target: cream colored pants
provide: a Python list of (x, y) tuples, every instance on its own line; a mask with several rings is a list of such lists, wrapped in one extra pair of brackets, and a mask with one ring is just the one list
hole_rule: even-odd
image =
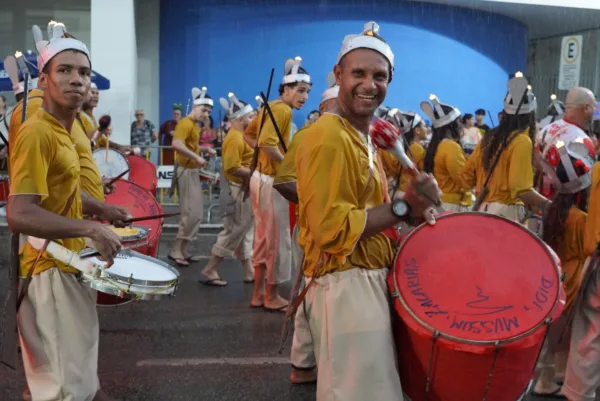
[[(594, 401), (596, 397), (596, 391), (600, 384), (600, 269), (598, 269), (584, 292), (582, 301), (575, 313), (572, 325), (570, 349), (567, 365), (565, 382), (562, 389), (563, 394), (571, 401)], [(590, 264), (586, 261), (586, 267)]]
[(250, 200), (243, 201), (243, 193), (239, 185), (230, 182), (231, 196), (235, 203), (234, 213), (223, 218), (224, 229), (218, 235), (217, 240), (212, 249), (212, 254), (221, 257), (231, 257), (235, 255), (239, 260), (245, 260), (252, 257), (252, 250), (254, 234), (254, 222), (253, 213)]
[(99, 383), (97, 374), (99, 329), (96, 307), (96, 293), (71, 274), (64, 273), (57, 268), (52, 268), (32, 277), (27, 296), (19, 308), (18, 323), (25, 374), (33, 401), (91, 401), (99, 389)]
[(273, 188), (273, 177), (263, 175), (255, 171), (250, 181), (252, 204), (255, 225), (253, 255), (252, 261), (254, 266), (265, 264), (267, 271), (267, 284), (280, 284), (290, 280), (292, 259), (291, 252), (291, 240), (289, 214), (289, 202)]
[(467, 206), (461, 206), (463, 205), (449, 203), (443, 202), (442, 205), (445, 210), (457, 213), (463, 212), (467, 212), (471, 210), (471, 207)]
[(310, 329), (313, 336), (318, 368), (317, 393), (317, 401), (392, 401), (403, 400), (403, 395), (397, 365), (396, 353), (392, 330), (389, 297), (386, 281), (388, 268), (373, 270), (355, 268), (347, 271), (331, 273), (317, 279), (309, 290), (305, 299), (305, 306), (309, 321)]
[(525, 219), (526, 211), (524, 205), (508, 205), (496, 202), (489, 203), (482, 203), (478, 211), (492, 214), (506, 218), (521, 223)]
[[(304, 370), (313, 370), (317, 365), (315, 357), (315, 353), (313, 340), (306, 314), (306, 307), (304, 301), (298, 308), (294, 320), (294, 332), (291, 351), (291, 363), (294, 368)], [(296, 269), (302, 269), (303, 252), (298, 243), (298, 226), (296, 225), (294, 229), (292, 238), (293, 262)], [(301, 290), (304, 288), (306, 280), (304, 280)]]
[(204, 195), (202, 190), (202, 186), (199, 173), (200, 169), (195, 169), (178, 167), (175, 173), (177, 176), (178, 190), (180, 206), (180, 221), (177, 239), (190, 241), (195, 239), (202, 221), (203, 215), (203, 211)]

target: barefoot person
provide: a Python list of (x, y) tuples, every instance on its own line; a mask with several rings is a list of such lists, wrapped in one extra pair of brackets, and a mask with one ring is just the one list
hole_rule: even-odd
[[(85, 245), (84, 237), (92, 238), (95, 247), (110, 264), (121, 245), (118, 236), (100, 223), (82, 219), (83, 213), (110, 220), (100, 203), (81, 193), (79, 158), (70, 133), (78, 111), (90, 86), (91, 66), (89, 52), (83, 43), (67, 35), (63, 24), (51, 23), (49, 27), (50, 37), (48, 42), (38, 42), (40, 75), (39, 84), (44, 91), (43, 107), (29, 117), (19, 130), (11, 150), (11, 186), (7, 219), (11, 230), (22, 234), (52, 240), (73, 251), (81, 251)], [(61, 263), (44, 253), (35, 267), (28, 291), (19, 310), (18, 321), (23, 357), (24, 369), (33, 400), (82, 400), (105, 401), (112, 400), (100, 390), (97, 373), (99, 328), (94, 291), (78, 279), (78, 270)], [(38, 252), (26, 242), (20, 256), (20, 276), (24, 278), (33, 267)], [(59, 215), (67, 208), (66, 217)]]
[(377, 107), (384, 101), (393, 70), (394, 57), (389, 45), (378, 35), (379, 27), (374, 23), (367, 23), (362, 34), (346, 36), (333, 71), (340, 88), (336, 106), (308, 128), (298, 147), (295, 160), (300, 214), (300, 243), (305, 253), (304, 272), (309, 288), (303, 306), (307, 314), (318, 366), (317, 399), (323, 401), (401, 400), (403, 396), (398, 372), (386, 279), (394, 257), (394, 248), (389, 238), (380, 232), (414, 216), (422, 216), (431, 205), (431, 201), (419, 195), (415, 185), (439, 203), (439, 189), (431, 176), (423, 174), (408, 186), (404, 200), (395, 200), (393, 204), (384, 202), (387, 197), (384, 173), (368, 134), (371, 120)]
[(220, 286), (228, 285), (225, 281), (220, 279), (217, 268), (223, 258), (236, 256), (241, 263), (244, 270), (244, 282), (249, 283), (254, 282), (254, 272), (251, 261), (254, 232), (254, 222), (251, 204), (250, 200), (244, 201), (241, 189), (242, 180), (250, 176), (250, 166), (254, 150), (244, 141), (243, 133), (250, 123), (253, 112), (252, 106), (236, 98), (234, 94), (230, 92), (229, 101), (223, 98), (219, 99), (221, 106), (225, 109), (231, 125), (222, 146), (223, 171), (228, 182), (232, 203), (227, 205), (230, 210), (226, 211), (223, 222), (224, 228), (219, 234), (216, 242), (212, 248), (211, 257), (206, 267), (202, 270), (200, 282), (207, 285)]
[(204, 196), (200, 179), (200, 169), (206, 165), (207, 161), (199, 155), (202, 151), (213, 155), (217, 153), (212, 149), (199, 146), (200, 134), (200, 129), (197, 123), (208, 118), (213, 107), (213, 99), (207, 94), (207, 90), (204, 86), (201, 90), (197, 88), (192, 88), (193, 107), (189, 115), (178, 122), (175, 131), (172, 146), (176, 153), (177, 168), (174, 172), (176, 179), (180, 204), (180, 218), (179, 229), (175, 243), (169, 254), (169, 259), (173, 260), (178, 266), (189, 266), (189, 262), (196, 262), (201, 259), (196, 256), (189, 256), (187, 249), (190, 241), (195, 239), (202, 221), (204, 209)]

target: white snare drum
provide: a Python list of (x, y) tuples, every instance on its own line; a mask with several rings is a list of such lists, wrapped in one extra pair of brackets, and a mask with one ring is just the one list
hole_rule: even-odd
[[(103, 149), (105, 148), (93, 151), (93, 158), (99, 168), (101, 175), (106, 178), (113, 178), (130, 169), (129, 163), (126, 157), (119, 152), (113, 149)], [(124, 179), (129, 179), (129, 172), (122, 177)]]
[(218, 181), (219, 175), (220, 174), (216, 173), (206, 170), (201, 169), (200, 172), (200, 176), (202, 180), (209, 181), (213, 183), (215, 183)]
[[(155, 300), (174, 295), (179, 281), (179, 274), (177, 270), (160, 260), (130, 250), (126, 250), (118, 253), (114, 260), (114, 265), (107, 269), (102, 269), (94, 275), (83, 273), (83, 280), (88, 283), (90, 287), (100, 292), (126, 299), (147, 300)], [(88, 261), (103, 266), (107, 263), (100, 260), (96, 257), (90, 257)], [(97, 252), (93, 248), (81, 252), (81, 257)]]

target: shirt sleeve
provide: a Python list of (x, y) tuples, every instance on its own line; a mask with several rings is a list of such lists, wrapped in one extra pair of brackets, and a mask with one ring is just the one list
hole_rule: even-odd
[(591, 256), (595, 251), (600, 241), (600, 163), (597, 163), (592, 170), (592, 183), (590, 191), (590, 196), (588, 204), (588, 213), (586, 221), (584, 247), (584, 251), (587, 256)]
[(248, 126), (244, 132), (244, 136), (249, 138), (253, 140), (256, 140), (258, 129), (258, 125), (260, 116), (262, 116), (262, 109), (259, 111), (255, 117)]
[(242, 137), (236, 138), (226, 144), (225, 145), (222, 152), (222, 156), (223, 168), (226, 173), (231, 174), (237, 170), (242, 167), (242, 159), (244, 151), (244, 145)]
[[(263, 128), (258, 139), (258, 147), (276, 147), (280, 145), (279, 137), (276, 132), (275, 127), (268, 113), (267, 113)], [(283, 131), (288, 126), (291, 119), (291, 112), (283, 108), (277, 107), (272, 108), (273, 117), (276, 122), (281, 134), (285, 138)]]
[(51, 153), (52, 145), (50, 137), (51, 133), (48, 133), (46, 128), (38, 124), (31, 124), (20, 131), (14, 144), (11, 151), (16, 156), (11, 167), (13, 172), (10, 185), (10, 195), (40, 195), (43, 201), (48, 196), (49, 192), (47, 184), (47, 177), (51, 160)]
[(448, 146), (448, 151), (445, 156), (446, 165), (450, 178), (458, 185), (462, 187), (460, 188), (468, 187), (467, 183), (463, 183), (462, 172), (466, 163), (466, 158), (463, 150), (458, 144), (454, 143), (452, 147)]
[(175, 129), (173, 137), (173, 141), (177, 140), (181, 141), (185, 146), (186, 142), (186, 141), (189, 135), (188, 121), (182, 119), (177, 125)]
[(359, 172), (355, 171), (357, 166), (348, 162), (348, 156), (349, 148), (341, 149), (341, 145), (330, 140), (316, 145), (308, 138), (299, 145), (296, 159), (297, 185), (301, 208), (307, 222), (309, 231), (313, 235), (316, 245), (325, 252), (337, 257), (345, 257), (351, 254), (365, 229), (367, 215), (366, 209), (358, 209), (358, 186), (357, 179)]
[(416, 164), (417, 168), (422, 172), (424, 168), (424, 164), (425, 150), (423, 146), (417, 143), (413, 143), (410, 147), (411, 153), (414, 158), (413, 162)]
[(280, 184), (292, 182), (296, 182), (297, 179), (296, 174), (295, 159), (296, 157), (299, 140), (302, 136), (300, 131), (293, 137), (282, 162), (277, 170), (276, 175), (274, 179), (274, 184)]
[(477, 162), (481, 159), (482, 155), (481, 150), (481, 143), (476, 146), (474, 151), (466, 161), (463, 167), (461, 174), (462, 182), (465, 187), (464, 189), (470, 189), (476, 186), (477, 177), (476, 174), (476, 168)]
[(533, 146), (531, 140), (523, 135), (520, 136), (524, 137), (515, 139), (515, 145), (511, 156), (509, 170), (509, 178), (508, 185), (511, 191), (511, 197), (514, 199), (523, 193), (532, 190), (533, 186), (533, 177), (532, 154)]

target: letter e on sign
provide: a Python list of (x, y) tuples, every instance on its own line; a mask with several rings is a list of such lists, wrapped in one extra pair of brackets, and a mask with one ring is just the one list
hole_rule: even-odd
[(582, 52), (583, 38), (580, 36), (568, 36), (562, 38), (561, 56), (560, 59), (559, 86), (559, 90), (569, 90), (575, 87), (579, 86)]

